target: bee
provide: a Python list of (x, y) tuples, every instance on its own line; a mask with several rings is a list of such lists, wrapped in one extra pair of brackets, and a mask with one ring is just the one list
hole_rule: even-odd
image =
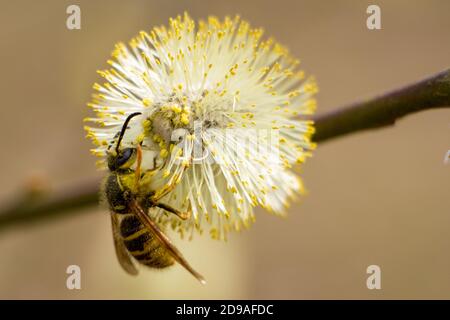
[[(181, 212), (164, 203), (158, 201), (175, 188), (176, 182), (166, 184), (157, 192), (148, 188), (148, 183), (144, 183), (151, 175), (152, 171), (141, 173), (142, 151), (141, 143), (134, 147), (121, 148), (121, 142), (130, 120), (141, 113), (133, 113), (127, 117), (119, 133), (116, 145), (114, 150), (108, 150), (107, 161), (109, 172), (104, 184), (104, 192), (111, 211), (112, 230), (116, 254), (120, 264), (125, 271), (133, 276), (139, 274), (135, 262), (153, 268), (166, 268), (177, 262), (181, 265), (203, 284), (206, 283), (203, 277), (193, 269), (156, 222), (148, 214), (148, 210), (155, 207), (161, 208), (170, 213), (175, 215), (184, 220), (190, 218), (190, 212)], [(178, 179), (170, 179), (175, 182)]]

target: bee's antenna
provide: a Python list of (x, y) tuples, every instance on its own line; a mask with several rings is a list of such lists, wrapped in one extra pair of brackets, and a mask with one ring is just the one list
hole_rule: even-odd
[(123, 137), (127, 128), (128, 124), (132, 118), (138, 115), (139, 115), (143, 114), (141, 112), (137, 112), (129, 115), (126, 119), (122, 127), (118, 140), (116, 147), (116, 152), (119, 153), (119, 148)]

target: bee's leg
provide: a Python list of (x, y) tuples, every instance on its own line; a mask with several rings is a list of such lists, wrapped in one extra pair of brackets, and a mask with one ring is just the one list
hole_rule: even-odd
[(166, 204), (160, 203), (154, 203), (155, 206), (165, 210), (178, 216), (180, 219), (185, 220), (189, 219), (191, 215), (191, 211), (183, 212), (180, 211)]
[(139, 188), (139, 183), (141, 176), (141, 172), (142, 154), (142, 149), (140, 144), (139, 143), (136, 149), (137, 151), (136, 167), (135, 174), (135, 187), (137, 191)]
[(151, 196), (150, 200), (154, 203), (158, 203), (158, 201), (173, 190), (177, 185), (179, 181), (178, 181), (183, 174), (187, 167), (188, 166), (183, 165), (183, 167), (182, 171), (172, 177), (172, 183), (166, 184), (159, 190), (153, 195)]
[(151, 196), (150, 200), (154, 203), (156, 203), (162, 198), (169, 193), (176, 187), (176, 183), (170, 183), (172, 184), (167, 184), (165, 185), (152, 196)]

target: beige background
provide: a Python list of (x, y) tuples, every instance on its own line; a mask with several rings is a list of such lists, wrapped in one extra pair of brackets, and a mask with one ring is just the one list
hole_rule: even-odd
[[(189, 242), (178, 242), (193, 265), (203, 272), (210, 283), (203, 288), (178, 266), (166, 272), (143, 271), (139, 278), (128, 277), (119, 267), (114, 256), (107, 211), (93, 208), (71, 217), (35, 225), (2, 230), (0, 234), (0, 298), (159, 298), (283, 298), (287, 299), (320, 298), (450, 298), (450, 165), (443, 165), (444, 155), (450, 147), (450, 111), (440, 110), (413, 115), (399, 122), (395, 128), (360, 134), (321, 145), (302, 172), (310, 194), (292, 207), (286, 221), (259, 211), (257, 222), (250, 231), (232, 235), (228, 243), (215, 242), (206, 237)], [(357, 99), (370, 97), (448, 67), (450, 63), (450, 1), (376, 1), (382, 8), (382, 31), (368, 31), (365, 26), (367, 1), (215, 1), (2, 1), (0, 12), (0, 67), (2, 159), (0, 197), (5, 200), (17, 195), (26, 179), (34, 173), (47, 173), (54, 189), (96, 175), (93, 158), (89, 153), (90, 143), (83, 138), (82, 118), (89, 113), (85, 104), (89, 99), (92, 83), (99, 80), (95, 70), (103, 68), (115, 41), (126, 41), (140, 30), (167, 23), (168, 18), (187, 10), (195, 18), (240, 14), (255, 26), (262, 26), (301, 59), (307, 72), (316, 76), (320, 84), (319, 112), (326, 112)], [(80, 4), (82, 12), (82, 29), (77, 32), (65, 29), (66, 7), (73, 3)], [(66, 266), (77, 263), (82, 269), (82, 291), (70, 291), (65, 288)], [(366, 288), (366, 267), (372, 263), (382, 267), (382, 291), (371, 291)]]

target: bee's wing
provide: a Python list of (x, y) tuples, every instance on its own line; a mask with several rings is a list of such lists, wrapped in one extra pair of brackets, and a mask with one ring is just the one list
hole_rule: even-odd
[(133, 275), (138, 275), (138, 270), (134, 264), (131, 257), (124, 244), (120, 236), (120, 232), (117, 214), (111, 213), (112, 232), (113, 232), (114, 245), (117, 257), (119, 262), (122, 267), (128, 274)]
[(202, 275), (201, 275), (192, 268), (182, 255), (178, 249), (174, 246), (170, 240), (160, 229), (157, 225), (145, 212), (135, 199), (132, 199), (130, 207), (133, 212), (137, 216), (140, 221), (151, 233), (157, 237), (157, 238), (175, 260), (179, 263), (204, 285), (206, 282)]

